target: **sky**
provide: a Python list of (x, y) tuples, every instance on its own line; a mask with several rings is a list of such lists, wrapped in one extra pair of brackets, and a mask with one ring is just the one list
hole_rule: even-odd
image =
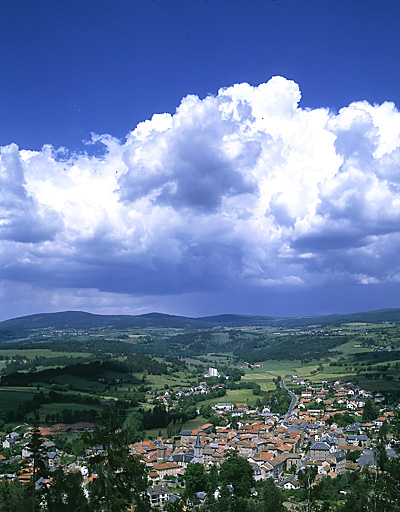
[(106, 314), (141, 314), (154, 311), (195, 317), (225, 313), (283, 316), (301, 316), (400, 307), (400, 67), (398, 63), (400, 43), (399, 0), (49, 0), (0, 1), (0, 320), (36, 313), (75, 310)]

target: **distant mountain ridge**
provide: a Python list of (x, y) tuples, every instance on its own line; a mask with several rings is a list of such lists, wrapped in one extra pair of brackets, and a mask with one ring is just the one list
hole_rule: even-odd
[(281, 317), (229, 314), (225, 314), (195, 318), (165, 314), (156, 312), (139, 315), (101, 315), (80, 311), (68, 311), (53, 313), (43, 313), (20, 317), (0, 322), (0, 329), (3, 333), (15, 330), (27, 330), (48, 328), (57, 329), (80, 329), (100, 327), (118, 328), (139, 327), (201, 328), (212, 328), (218, 326), (224, 327), (267, 326), (279, 328), (304, 328), (318, 325), (323, 326), (354, 322), (378, 323), (387, 322), (400, 323), (400, 308), (393, 308), (347, 314), (338, 314), (302, 317)]

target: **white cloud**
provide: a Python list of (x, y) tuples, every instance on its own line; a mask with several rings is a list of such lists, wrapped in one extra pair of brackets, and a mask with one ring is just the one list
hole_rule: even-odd
[(0, 174), (1, 197), (0, 237), (5, 241), (0, 256), (3, 279), (49, 288), (100, 290), (106, 294), (157, 295), (259, 288), (306, 287), (334, 281), (369, 284), (396, 281), (400, 272), (398, 260), (400, 221), (400, 114), (392, 103), (377, 105), (357, 101), (335, 113), (325, 109), (303, 109), (298, 106), (301, 96), (298, 85), (281, 77), (275, 77), (255, 88), (247, 84), (236, 84), (203, 99), (191, 95), (184, 98), (174, 114), (158, 114), (140, 124), (122, 142), (108, 135), (93, 136), (93, 143), (102, 144), (106, 150), (103, 156), (74, 155), (46, 146), (39, 152), (20, 150), (13, 144), (2, 148)]
[(24, 172), (24, 165), (16, 145), (12, 144), (1, 149), (0, 160), (0, 240), (8, 240), (25, 243), (38, 243), (53, 239), (57, 231), (62, 228), (59, 215), (45, 204), (38, 203), (34, 195), (28, 194)]

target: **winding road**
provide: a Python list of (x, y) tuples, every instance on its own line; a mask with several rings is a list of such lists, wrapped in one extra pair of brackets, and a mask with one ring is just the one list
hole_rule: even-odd
[(290, 416), (296, 404), (298, 399), (296, 395), (286, 387), (282, 376), (277, 375), (270, 372), (259, 370), (255, 370), (260, 373), (264, 373), (275, 377), (280, 378), (280, 384), (281, 388), (287, 391), (291, 397), (292, 399), (287, 412), (284, 418), (285, 422)]

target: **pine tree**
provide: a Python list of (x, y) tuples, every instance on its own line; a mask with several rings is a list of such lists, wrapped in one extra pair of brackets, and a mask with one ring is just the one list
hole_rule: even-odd
[(47, 512), (84, 512), (88, 511), (88, 501), (84, 493), (82, 485), (82, 477), (81, 473), (64, 473), (63, 468), (57, 468), (51, 475), (50, 483), (47, 488), (45, 495), (47, 507)]
[(130, 454), (126, 433), (119, 428), (116, 419), (115, 405), (109, 405), (106, 414), (106, 424), (104, 428), (96, 428), (94, 432), (86, 435), (86, 443), (92, 447), (102, 447), (101, 451), (90, 458), (89, 467), (94, 478), (89, 490), (90, 494), (90, 509), (99, 512), (120, 512), (134, 506), (136, 512), (147, 512), (150, 508), (147, 492), (148, 482), (145, 464), (136, 456)]
[(37, 483), (41, 478), (45, 480), (48, 476), (48, 470), (46, 462), (47, 460), (47, 451), (44, 445), (44, 440), (42, 437), (39, 427), (39, 416), (37, 411), (34, 412), (34, 425), (31, 434), (31, 438), (26, 447), (30, 454), (26, 459), (22, 467), (22, 470), (26, 470), (28, 466), (32, 470), (32, 474), (30, 482), (30, 487), (32, 499), (32, 511), (35, 512), (39, 507), (39, 503), (45, 489)]

